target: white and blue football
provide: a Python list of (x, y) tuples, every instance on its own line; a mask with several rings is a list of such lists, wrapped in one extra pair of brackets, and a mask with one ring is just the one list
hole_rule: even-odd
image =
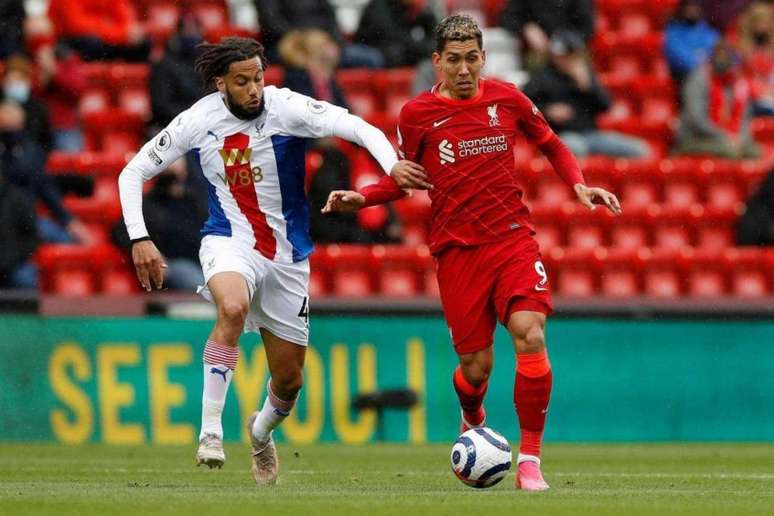
[(476, 488), (488, 488), (500, 482), (507, 474), (510, 469), (512, 461), (511, 447), (508, 442), (501, 434), (487, 427), (471, 429), (460, 435), (454, 444), (451, 453), (451, 467), (456, 476), (466, 485)]

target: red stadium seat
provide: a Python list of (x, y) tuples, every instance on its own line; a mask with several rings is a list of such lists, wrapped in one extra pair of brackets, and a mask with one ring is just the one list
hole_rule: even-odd
[(649, 182), (624, 182), (620, 189), (620, 198), (622, 205), (629, 209), (646, 208), (659, 202), (660, 196), (656, 185)]
[(175, 30), (180, 14), (179, 7), (173, 3), (155, 3), (148, 6), (146, 29), (153, 38), (160, 41), (166, 40)]
[(373, 290), (370, 268), (370, 247), (359, 245), (328, 245), (325, 250), (331, 273), (331, 279), (333, 286), (333, 293), (338, 296), (351, 297), (357, 297), (371, 295)]
[(684, 277), (686, 281), (686, 293), (691, 296), (700, 297), (716, 297), (724, 295), (727, 289), (725, 272), (722, 264), (720, 251), (695, 250), (687, 247), (680, 252), (680, 259)]
[(651, 19), (647, 14), (640, 12), (630, 12), (621, 13), (618, 23), (618, 34), (623, 37), (628, 38), (640, 38), (650, 33), (651, 29)]
[(102, 273), (101, 284), (101, 289), (104, 294), (115, 295), (127, 295), (139, 292), (139, 284), (137, 278), (125, 267), (120, 269), (108, 270)]
[(547, 254), (549, 264), (549, 286), (560, 295), (574, 297), (589, 297), (595, 294), (596, 288), (595, 282), (596, 278), (594, 255), (590, 249), (553, 248)]
[(611, 247), (623, 250), (635, 250), (646, 247), (650, 244), (649, 239), (649, 226), (647, 214), (645, 210), (628, 209), (630, 208), (624, 204), (624, 210), (622, 214), (611, 222), (610, 229), (610, 243)]
[(677, 252), (669, 249), (643, 249), (638, 252), (638, 259), (643, 281), (643, 290), (645, 294), (653, 297), (674, 298), (680, 296), (682, 292), (681, 275), (679, 268)]
[(546, 225), (542, 224), (536, 227), (536, 232), (535, 237), (541, 250), (543, 251), (547, 251), (555, 247), (561, 246), (564, 244), (562, 235), (563, 235), (562, 229), (557, 224), (548, 224)]
[(119, 63), (109, 66), (109, 75), (110, 85), (113, 91), (120, 91), (126, 88), (134, 88), (148, 90), (148, 84), (150, 73), (150, 65), (143, 63), (132, 64), (126, 63)]
[(324, 296), (328, 291), (326, 281), (326, 276), (324, 272), (315, 269), (314, 265), (312, 265), (310, 273), (309, 286), (309, 292), (311, 297)]
[(703, 211), (703, 207), (694, 205), (688, 210), (672, 209), (668, 207), (652, 206), (648, 209), (653, 233), (653, 242), (656, 247), (667, 249), (676, 250), (692, 245), (692, 232), (696, 215), (694, 209)]
[(538, 204), (544, 206), (558, 206), (566, 202), (574, 200), (574, 196), (568, 186), (557, 177), (544, 176), (535, 189), (535, 197), (532, 205)]
[(104, 111), (110, 107), (110, 97), (107, 91), (102, 89), (92, 89), (84, 92), (81, 96), (79, 101), (78, 110), (81, 116), (91, 113)]
[(607, 228), (610, 224), (610, 216), (601, 208), (591, 211), (584, 207), (576, 204), (567, 204), (564, 208), (566, 215), (567, 246), (573, 248), (592, 249), (606, 245), (606, 239)]
[(695, 226), (696, 246), (704, 250), (709, 250), (720, 251), (728, 248), (734, 246), (734, 227), (738, 217), (737, 212), (733, 209), (714, 209), (710, 208), (704, 210), (699, 216)]
[(92, 295), (94, 292), (92, 278), (89, 272), (84, 270), (63, 270), (54, 273), (52, 281), (52, 291), (57, 294), (67, 296), (82, 297)]
[(771, 294), (771, 285), (767, 277), (766, 263), (764, 251), (758, 248), (739, 247), (726, 250), (723, 256), (723, 261), (728, 270), (731, 280), (731, 291), (734, 296), (745, 298), (759, 298)]
[(426, 269), (425, 262), (431, 258), (426, 247), (415, 248), (406, 246), (390, 246), (376, 245), (371, 250), (371, 270), (376, 271), (376, 280), (378, 291), (383, 295), (395, 297), (414, 297), (420, 289), (419, 279), (422, 272)]
[(640, 288), (637, 265), (637, 255), (635, 249), (598, 248), (595, 252), (595, 257), (600, 263), (599, 273), (600, 291), (603, 295), (618, 298), (635, 296), (639, 294)]
[(128, 89), (122, 90), (118, 93), (118, 107), (129, 113), (133, 113), (139, 116), (144, 120), (150, 120), (151, 116), (151, 102), (149, 92), (144, 89)]
[(193, 12), (201, 26), (203, 31), (207, 31), (228, 25), (228, 14), (225, 6), (218, 3), (202, 3), (193, 7)]

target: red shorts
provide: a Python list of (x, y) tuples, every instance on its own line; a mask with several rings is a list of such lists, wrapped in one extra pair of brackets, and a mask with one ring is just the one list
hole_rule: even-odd
[(548, 286), (548, 280), (541, 258), (538, 245), (528, 228), (521, 228), (502, 241), (467, 247), (449, 247), (436, 257), (437, 273), (441, 301), (456, 353), (463, 354), (476, 352), (491, 346), (497, 321), (505, 325), (515, 311), (535, 311), (550, 315), (553, 306)]

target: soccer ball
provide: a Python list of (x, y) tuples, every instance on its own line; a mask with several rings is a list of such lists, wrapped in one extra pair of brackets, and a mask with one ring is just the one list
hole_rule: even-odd
[(458, 437), (451, 451), (451, 467), (456, 476), (466, 485), (476, 488), (488, 488), (500, 482), (507, 474), (510, 469), (512, 461), (511, 447), (508, 442), (502, 435), (487, 427), (470, 429)]

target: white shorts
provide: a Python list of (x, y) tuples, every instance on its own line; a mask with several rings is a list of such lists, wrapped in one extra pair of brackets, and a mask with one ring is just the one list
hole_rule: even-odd
[(293, 343), (306, 346), (308, 342), (308, 289), (310, 268), (308, 260), (288, 264), (268, 260), (256, 250), (225, 236), (207, 235), (202, 240), (199, 255), (205, 281), (205, 286), (200, 287), (197, 292), (213, 303), (212, 294), (206, 285), (214, 275), (223, 272), (236, 272), (241, 274), (245, 279), (249, 292), (251, 307), (245, 322), (244, 331), (259, 332), (260, 328), (264, 328), (276, 336)]

